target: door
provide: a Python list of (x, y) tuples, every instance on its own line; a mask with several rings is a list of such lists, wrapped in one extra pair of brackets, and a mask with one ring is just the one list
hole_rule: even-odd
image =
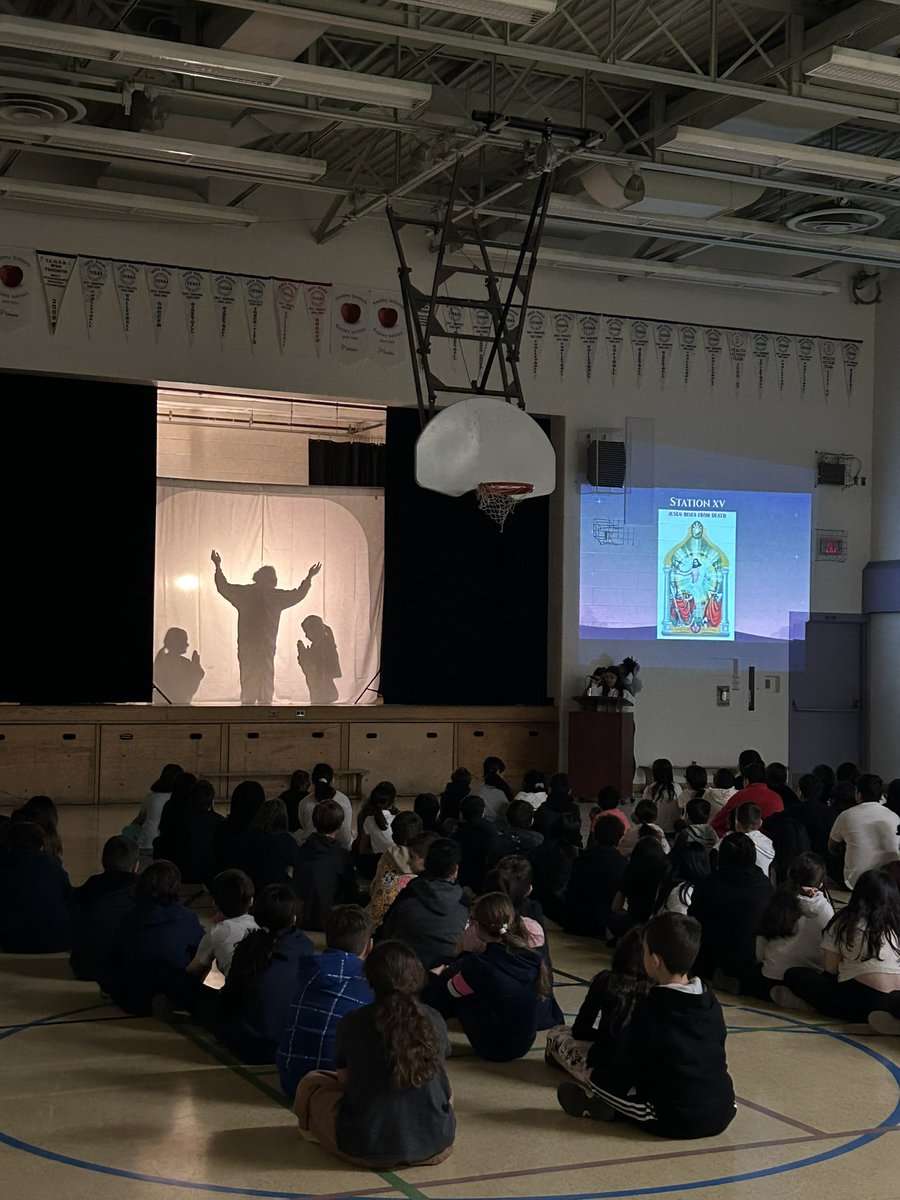
[(867, 750), (867, 724), (865, 710), (866, 623), (863, 615), (812, 613), (805, 625), (805, 640), (794, 640), (791, 645), (789, 742), (790, 775), (794, 781), (818, 763), (824, 762), (834, 767), (844, 761), (852, 761), (864, 767)]

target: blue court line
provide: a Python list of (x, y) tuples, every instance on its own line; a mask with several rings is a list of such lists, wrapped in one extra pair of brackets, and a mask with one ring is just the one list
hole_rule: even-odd
[(0, 1033), (0, 1040), (7, 1038), (18, 1032), (31, 1028), (51, 1024), (63, 1018), (102, 1008), (112, 1007), (111, 1002), (97, 1003), (69, 1010), (43, 1018), (10, 1026)]
[[(698, 1181), (592, 1193), (549, 1194), (544, 1196), (505, 1197), (501, 1200), (620, 1200), (625, 1197), (666, 1194), (679, 1191), (686, 1192), (784, 1174), (842, 1156), (875, 1141), (900, 1122), (900, 1098), (892, 1112), (873, 1130), (843, 1145), (802, 1160), (749, 1172)], [(149, 1175), (81, 1160), (36, 1146), (0, 1132), (0, 1143), (44, 1159), (106, 1175), (197, 1191), (202, 1190), (218, 1194), (262, 1197), (268, 1200), (317, 1200), (313, 1194), (254, 1189), (181, 1180)], [(900, 1087), (900, 1067), (870, 1047), (858, 1043), (848, 1036), (824, 1029), (812, 1030), (817, 1036), (832, 1037), (867, 1055), (884, 1067)], [(26, 1028), (50, 1023), (60, 1018), (105, 1005), (94, 1005), (33, 1021), (0, 1034), (0, 1039)], [(773, 1013), (767, 1014), (802, 1031), (811, 1029), (806, 1023)], [(741, 1006), (729, 1006), (759, 1015), (761, 1011)], [(722, 1152), (728, 1152), (729, 1147), (723, 1145)], [(343, 1200), (354, 1200), (353, 1196), (346, 1196)], [(432, 1187), (441, 1187), (436, 1180)]]
[[(50, 1028), (61, 1025), (81, 1024), (85, 1023), (94, 1024), (104, 1022), (135, 1020), (144, 1019), (139, 1015), (127, 1014), (116, 1016), (111, 1016), (64, 1019), (58, 1020), (49, 1020), (42, 1023), (42, 1028)], [(30, 1027), (21, 1025), (6, 1025), (0, 1026), (0, 1030), (18, 1031)]]

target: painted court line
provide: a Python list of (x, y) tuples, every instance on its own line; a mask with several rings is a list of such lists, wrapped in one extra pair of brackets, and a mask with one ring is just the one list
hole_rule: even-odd
[(793, 1127), (800, 1129), (809, 1134), (821, 1136), (827, 1136), (825, 1132), (810, 1125), (742, 1097), (735, 1096), (737, 1103)]

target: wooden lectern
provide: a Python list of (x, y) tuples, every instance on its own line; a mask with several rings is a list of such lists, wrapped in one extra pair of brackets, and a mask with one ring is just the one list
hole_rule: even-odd
[(574, 797), (585, 800), (595, 800), (601, 787), (614, 786), (624, 801), (632, 797), (634, 770), (634, 719), (630, 701), (582, 695), (574, 698), (581, 707), (580, 711), (569, 713), (569, 737), (568, 774)]

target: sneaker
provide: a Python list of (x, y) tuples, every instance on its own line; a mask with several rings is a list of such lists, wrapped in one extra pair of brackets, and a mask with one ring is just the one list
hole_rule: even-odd
[(567, 1072), (565, 1067), (554, 1057), (548, 1049), (544, 1049), (544, 1061), (546, 1065), (559, 1071)]
[(773, 1004), (781, 1008), (796, 1011), (812, 1013), (815, 1009), (795, 994), (787, 987), (783, 985), (777, 985), (771, 989), (770, 997)]
[(874, 1030), (880, 1034), (891, 1036), (900, 1036), (900, 1019), (885, 1011), (874, 1011), (869, 1014), (868, 1023)]
[(599, 1121), (613, 1121), (616, 1117), (616, 1111), (596, 1097), (588, 1093), (576, 1083), (561, 1083), (557, 1090), (558, 1102), (565, 1112), (572, 1116), (579, 1117), (585, 1117)]

